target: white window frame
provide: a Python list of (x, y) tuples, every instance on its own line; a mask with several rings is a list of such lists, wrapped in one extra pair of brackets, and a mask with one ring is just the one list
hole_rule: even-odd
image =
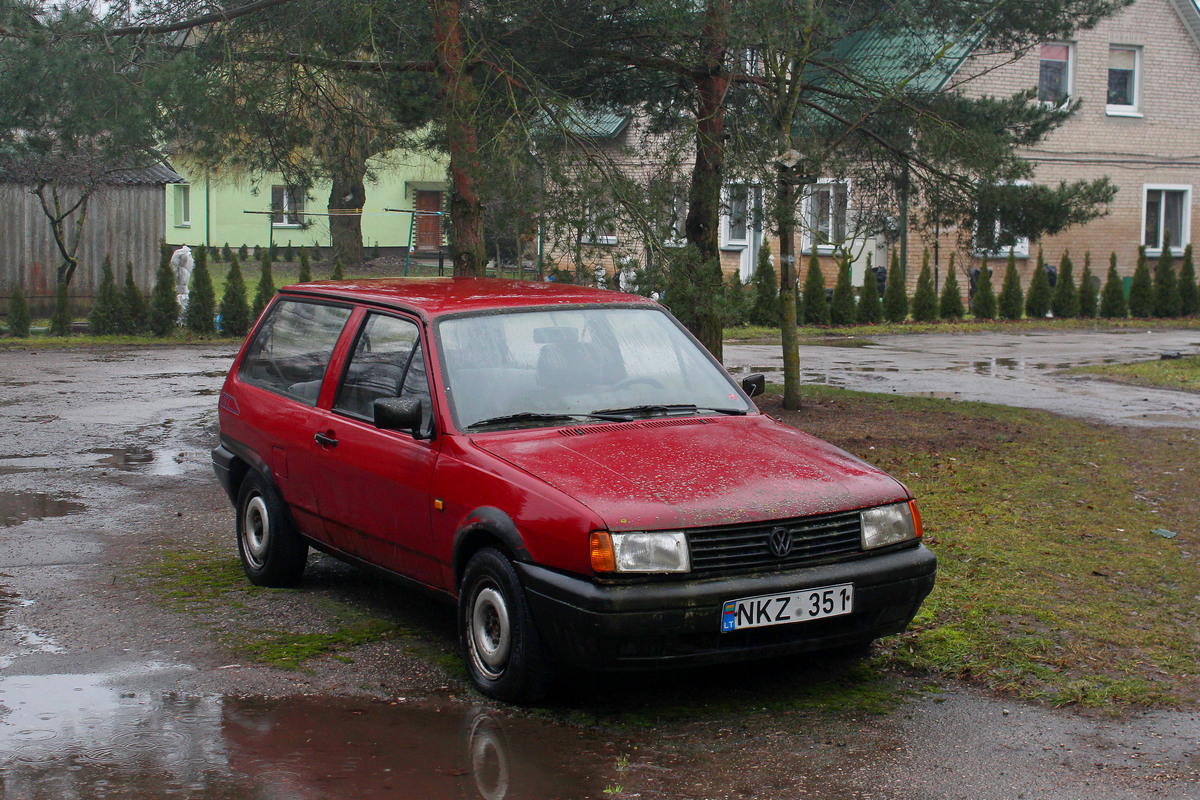
[[(1151, 191), (1174, 192), (1182, 192), (1184, 196), (1180, 222), (1181, 242), (1172, 242), (1171, 251), (1173, 255), (1182, 256), (1185, 248), (1190, 242), (1190, 231), (1192, 192), (1192, 184), (1144, 184), (1142, 194), (1141, 235), (1138, 243), (1144, 243), (1146, 239), (1146, 218), (1148, 207), (1148, 195)], [(1159, 247), (1146, 247), (1146, 256), (1157, 256), (1162, 254), (1161, 243), (1163, 239), (1165, 216), (1160, 206), (1158, 237)]]
[[(754, 211), (756, 186), (750, 183), (737, 183), (729, 185), (722, 190), (722, 208), (720, 222), (720, 229), (721, 249), (732, 250), (742, 250), (749, 247), (754, 228)], [(743, 225), (744, 231), (743, 236), (739, 237), (734, 236), (733, 225), (733, 193), (738, 190), (745, 191), (745, 220)]]
[[(1129, 105), (1123, 104), (1106, 104), (1105, 109), (1108, 116), (1143, 118), (1143, 114), (1140, 109), (1141, 94), (1143, 47), (1132, 45), (1110, 44), (1108, 49), (1110, 54), (1114, 50), (1132, 51), (1135, 55), (1135, 60), (1133, 80), (1133, 103)], [(1108, 81), (1108, 69), (1106, 65), (1106, 73), (1105, 90), (1107, 101)]]
[[(1028, 259), (1030, 256), (1029, 237), (1018, 237), (1011, 247), (996, 251), (986, 251), (974, 246), (978, 236), (972, 235), (972, 248), (976, 257), (986, 256), (990, 258), (1007, 257), (1011, 249), (1015, 258)], [(1022, 186), (1032, 185), (1030, 181), (1025, 180), (1014, 181), (1009, 185)], [(1001, 221), (996, 218), (995, 225), (997, 236), (999, 236)]]
[[(581, 243), (592, 245), (603, 245), (608, 246), (618, 244), (615, 217), (603, 223), (600, 219), (599, 208), (597, 204), (589, 201), (585, 210), (585, 229), (582, 233)], [(602, 227), (609, 230), (601, 231)]]
[(184, 228), (191, 228), (190, 209), (190, 184), (184, 183), (178, 183), (174, 185), (174, 205), (175, 227)]
[(670, 247), (682, 247), (686, 245), (686, 220), (688, 212), (688, 193), (680, 192), (673, 196), (671, 210), (671, 223), (666, 232), (664, 245)]
[[(274, 184), (271, 188), (271, 198), (272, 228), (303, 228), (304, 205), (307, 198), (303, 190), (294, 185), (284, 185)], [(276, 189), (281, 189), (281, 203), (279, 208), (275, 208), (274, 199)], [(295, 197), (300, 199), (299, 208), (293, 208)], [(282, 216), (282, 220), (277, 221), (274, 217), (277, 213)]]
[[(842, 222), (844, 238), (841, 243), (816, 244), (816, 253), (820, 255), (833, 253), (843, 246), (844, 242), (850, 241), (850, 225), (852, 210), (852, 182), (846, 179), (823, 178), (805, 187), (801, 205), (801, 253), (812, 255), (815, 240), (814, 231), (810, 222), (812, 214), (812, 204), (816, 194), (823, 186), (838, 185), (844, 186), (846, 195), (845, 218)], [(833, 228), (833, 216), (829, 219), (831, 231)], [(832, 216), (834, 207), (831, 202), (830, 212)]]
[[(1041, 42), (1042, 45), (1057, 46), (1066, 46), (1068, 50), (1067, 60), (1066, 95), (1059, 104), (1052, 101), (1041, 100), (1043, 104), (1052, 107), (1060, 107), (1069, 103), (1075, 94), (1076, 46), (1074, 42), (1060, 41)], [(1039, 48), (1039, 73), (1038, 88), (1040, 101), (1041, 84), (1041, 68), (1040, 45)]]

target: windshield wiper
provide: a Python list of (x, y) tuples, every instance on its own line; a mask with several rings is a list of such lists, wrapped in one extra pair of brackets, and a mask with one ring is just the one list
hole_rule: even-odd
[(745, 409), (733, 408), (699, 407), (693, 404), (648, 404), (621, 408), (601, 409), (591, 412), (589, 416), (594, 418), (615, 421), (629, 421), (644, 416), (664, 416), (703, 413), (715, 413), (727, 415), (743, 415), (747, 413)]
[(510, 424), (535, 423), (545, 423), (549, 424), (562, 423), (569, 423), (581, 418), (586, 418), (590, 415), (570, 414), (562, 414), (531, 412), (520, 412), (512, 414), (494, 417), (475, 422), (466, 426), (466, 430), (470, 431), (488, 427)]

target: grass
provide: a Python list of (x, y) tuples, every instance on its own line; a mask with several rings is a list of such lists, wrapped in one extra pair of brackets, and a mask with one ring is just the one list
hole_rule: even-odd
[[(1077, 705), (1110, 709), (1194, 702), (1199, 695), (1200, 571), (1195, 560), (1200, 552), (1200, 486), (1193, 465), (1200, 463), (1200, 439), (1186, 431), (1129, 431), (1093, 426), (1039, 412), (940, 400), (865, 395), (824, 387), (806, 389), (807, 407), (799, 412), (767, 411), (859, 454), (906, 482), (917, 497), (925, 521), (926, 543), (939, 557), (938, 584), (908, 632), (883, 642), (884, 662), (934, 676), (954, 676), (1053, 705)], [(1154, 534), (1156, 528), (1178, 532), (1173, 540)]]
[(1071, 370), (1072, 372), (1092, 374), (1108, 380), (1146, 387), (1178, 390), (1190, 392), (1200, 392), (1200, 355), (1182, 358), (1164, 359), (1131, 363), (1077, 367)]

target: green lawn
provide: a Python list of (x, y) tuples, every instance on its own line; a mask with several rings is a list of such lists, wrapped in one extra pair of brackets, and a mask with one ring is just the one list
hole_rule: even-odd
[(1155, 388), (1172, 389), (1193, 392), (1200, 392), (1200, 356), (1193, 356), (1185, 358), (1153, 360), (1132, 363), (1077, 367), (1071, 371), (1096, 375), (1105, 379), (1125, 383)]

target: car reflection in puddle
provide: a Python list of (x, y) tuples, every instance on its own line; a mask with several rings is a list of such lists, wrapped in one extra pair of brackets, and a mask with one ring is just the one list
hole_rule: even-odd
[(126, 798), (181, 796), (193, 798), (318, 797), (391, 798), (395, 797), (508, 799), (601, 796), (605, 773), (615, 772), (618, 746), (566, 728), (471, 707), (442, 702), (389, 703), (306, 697), (266, 700), (120, 691), (113, 675), (44, 675), (8, 677), (0, 685), (0, 791), (6, 797), (97, 796), (114, 790)]

